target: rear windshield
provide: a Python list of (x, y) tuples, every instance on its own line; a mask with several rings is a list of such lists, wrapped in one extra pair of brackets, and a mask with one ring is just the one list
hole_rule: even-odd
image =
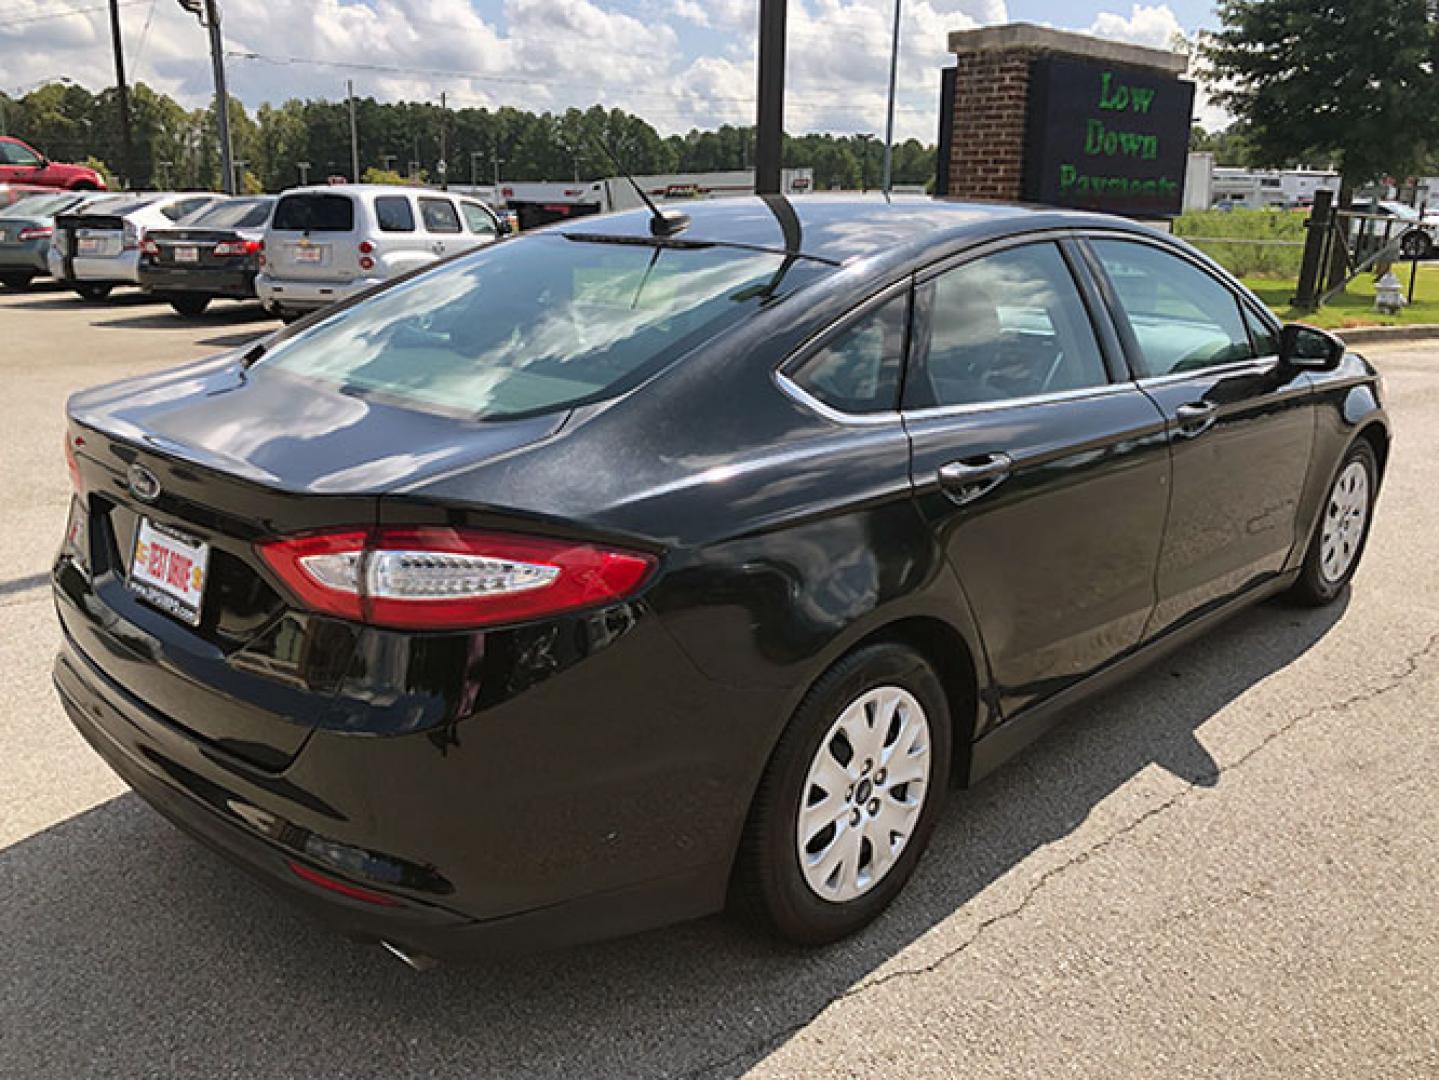
[(66, 194), (42, 194), (23, 197), (2, 210), (5, 215), (19, 217), (28, 216), (39, 217), (52, 216), (78, 201), (74, 195)]
[(150, 196), (145, 198), (121, 199), (113, 203), (108, 200), (94, 203), (88, 203), (77, 210), (78, 213), (111, 216), (125, 216), (144, 208), (155, 202), (158, 196)]
[(191, 226), (222, 229), (255, 228), (264, 227), (274, 200), (262, 199), (237, 199), (218, 203), (187, 220), (186, 225)]
[(786, 265), (783, 255), (723, 247), (666, 247), (571, 240), (560, 234), (541, 234), (499, 244), (390, 288), (278, 344), (253, 369), (303, 377), (353, 393), (435, 411), (491, 419), (544, 413), (622, 392), (709, 339), (827, 271), (825, 265), (802, 259)]
[(347, 195), (320, 193), (303, 193), (283, 196), (276, 207), (272, 228), (279, 230), (318, 232), (348, 232), (354, 229), (354, 201)]

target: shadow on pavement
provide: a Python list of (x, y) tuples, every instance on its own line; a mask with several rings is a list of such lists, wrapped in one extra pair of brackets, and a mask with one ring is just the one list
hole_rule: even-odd
[(1273, 603), (1256, 608), (1074, 713), (1068, 724), (971, 792), (954, 792), (932, 846), (905, 894), (875, 926), (853, 939), (811, 954), (780, 946), (719, 918), (564, 953), (414, 974), (376, 949), (345, 944), (176, 831), (132, 795), (125, 795), (0, 852), (1, 1042), (10, 1075), (32, 1077), (182, 1075), (398, 1077), (633, 1077), (734, 1075), (755, 1063), (832, 1001), (1008, 872), (1034, 878), (1026, 859), (1076, 829), (1100, 802), (1152, 764), (1206, 787), (1223, 781), (1197, 733), (1216, 712), (1311, 649), (1343, 615), (1343, 602), (1321, 611), (1298, 611)]
[(158, 299), (134, 288), (118, 289), (105, 299), (90, 301), (66, 289), (56, 287), (35, 294), (33, 299), (27, 294), (18, 294), (24, 297), (19, 303), (8, 304), (7, 309), (20, 311), (53, 309), (70, 310), (82, 308), (93, 310), (118, 309), (158, 303)]
[(216, 305), (199, 316), (182, 316), (169, 309), (168, 305), (162, 310), (141, 315), (133, 315), (99, 322), (98, 326), (108, 328), (178, 330), (192, 332), (213, 327), (218, 328), (240, 324), (247, 324), (262, 320), (279, 325), (278, 321), (257, 303)]

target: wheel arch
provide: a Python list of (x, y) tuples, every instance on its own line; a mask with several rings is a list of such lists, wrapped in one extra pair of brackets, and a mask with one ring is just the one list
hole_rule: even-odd
[(1355, 436), (1356, 440), (1363, 439), (1370, 443), (1375, 455), (1378, 468), (1377, 486), (1381, 484), (1387, 468), (1392, 438), (1387, 426), (1377, 419), (1372, 419), (1361, 427)]

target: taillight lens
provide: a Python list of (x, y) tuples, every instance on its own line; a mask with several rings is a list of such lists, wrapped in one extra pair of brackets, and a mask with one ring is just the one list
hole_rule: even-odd
[(23, 241), (33, 240), (46, 238), (53, 235), (53, 228), (40, 226), (23, 228), (18, 235), (18, 240)]
[(420, 527), (335, 532), (276, 539), (258, 545), (262, 558), (305, 605), (316, 611), (396, 629), (455, 629), (517, 622), (622, 600), (638, 591), (657, 563), (652, 556), (579, 542), (457, 529)]
[(373, 258), (367, 255), (363, 255), (358, 260), (359, 267), (363, 270), (369, 270), (374, 268), (375, 262)]
[(160, 254), (160, 249), (158, 243), (153, 240), (148, 238), (141, 243), (140, 247), (141, 253), (149, 257), (158, 257)]
[(372, 243), (368, 241), (361, 241), (357, 247), (361, 255), (369, 255), (374, 251), (374, 247)]
[(244, 256), (257, 253), (261, 250), (260, 242), (254, 240), (221, 241), (214, 246), (213, 254), (218, 257), (231, 257)]

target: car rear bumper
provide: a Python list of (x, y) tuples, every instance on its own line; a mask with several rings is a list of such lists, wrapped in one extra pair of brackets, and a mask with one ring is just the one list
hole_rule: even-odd
[(142, 264), (139, 270), (139, 284), (148, 291), (159, 293), (192, 293), (240, 299), (256, 297), (254, 284), (256, 269), (253, 265), (246, 266), (242, 259), (238, 265), (219, 267), (173, 267)]
[(282, 279), (274, 278), (262, 271), (257, 277), (255, 283), (256, 294), (267, 307), (280, 307), (297, 310), (313, 310), (343, 300), (384, 283), (387, 279), (375, 277), (360, 278), (349, 281)]
[(0, 271), (27, 271), (46, 275), (49, 271), (48, 257), (49, 240), (45, 239), (0, 245)]
[(67, 275), (64, 258), (52, 247), (47, 258), (51, 274), (58, 280), (102, 284), (139, 284), (139, 250), (123, 252), (114, 257), (76, 257), (71, 260), (71, 273)]
[[(430, 956), (482, 955), (550, 948), (629, 933), (718, 911), (723, 905), (733, 849), (762, 754), (756, 757), (719, 718), (735, 705), (732, 697), (710, 693), (705, 707), (693, 706), (697, 693), (665, 632), (653, 624), (625, 648), (611, 647), (612, 662), (649, 669), (648, 686), (624, 685), (601, 653), (589, 657), (598, 673), (565, 690), (566, 711), (542, 686), (453, 726), (387, 737), (313, 730), (289, 765), (271, 770), (241, 759), (156, 710), (105, 672), (112, 646), (99, 637), (85, 648), (67, 628), (96, 614), (57, 591), (64, 634), (53, 678), (70, 719), (112, 769), (161, 813), (353, 939), (388, 942)], [(334, 890), (334, 881), (369, 895), (361, 900)], [(314, 883), (306, 872), (330, 878), (331, 888)]]

